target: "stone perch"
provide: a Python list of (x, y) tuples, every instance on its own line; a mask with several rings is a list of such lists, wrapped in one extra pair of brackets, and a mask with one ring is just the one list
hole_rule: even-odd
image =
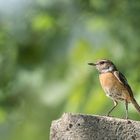
[(89, 115), (75, 114), (70, 113), (66, 113), (58, 120), (56, 120), (52, 122), (50, 133), (50, 140), (140, 140), (140, 123), (139, 121), (127, 120), (110, 117), (102, 116)]

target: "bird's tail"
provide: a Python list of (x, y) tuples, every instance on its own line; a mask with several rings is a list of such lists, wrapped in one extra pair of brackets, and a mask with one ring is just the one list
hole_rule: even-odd
[(140, 107), (136, 100), (133, 98), (135, 97), (131, 98), (131, 101), (134, 106), (139, 113), (140, 113)]

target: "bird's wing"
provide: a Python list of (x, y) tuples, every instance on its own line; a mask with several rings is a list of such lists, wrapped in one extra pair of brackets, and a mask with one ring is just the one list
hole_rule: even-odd
[(114, 71), (115, 78), (116, 77), (119, 81), (119, 82), (125, 86), (129, 85), (128, 84), (127, 80), (124, 75), (120, 72), (118, 71)]
[(118, 71), (114, 71), (115, 78), (116, 77), (119, 81), (120, 83), (124, 85), (127, 89), (131, 97), (133, 97), (133, 93), (131, 88), (128, 83), (126, 78), (125, 77), (122, 73)]

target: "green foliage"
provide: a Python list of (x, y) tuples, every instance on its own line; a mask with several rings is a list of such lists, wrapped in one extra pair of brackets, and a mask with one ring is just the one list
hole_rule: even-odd
[[(31, 0), (29, 1), (21, 1), (21, 3), (8, 4), (8, 2), (0, 2), (1, 7), (0, 14), (1, 21), (0, 22), (0, 136), (2, 140), (44, 140), (49, 139), (49, 130), (51, 121), (60, 117), (63, 112), (75, 112), (105, 115), (112, 105), (112, 101), (106, 97), (99, 83), (97, 71), (87, 65), (88, 62), (92, 62), (102, 58), (107, 58), (112, 60), (126, 76), (133, 89), (136, 98), (140, 105), (140, 71), (139, 55), (140, 49), (140, 38), (139, 40), (140, 30), (139, 24), (140, 20), (140, 1), (114, 0), (85, 0)], [(123, 117), (125, 113), (124, 105), (122, 103), (112, 114), (118, 117)], [(139, 115), (132, 105), (130, 105), (129, 114), (130, 118), (137, 120), (140, 120)]]

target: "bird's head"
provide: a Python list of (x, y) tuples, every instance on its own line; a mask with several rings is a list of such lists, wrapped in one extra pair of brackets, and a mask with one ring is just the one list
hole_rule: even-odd
[(117, 70), (115, 65), (114, 65), (112, 61), (105, 59), (101, 59), (103, 60), (99, 60), (95, 63), (87, 63), (92, 66), (93, 66), (97, 67), (96, 68), (99, 72), (100, 73), (111, 72), (115, 70)]

